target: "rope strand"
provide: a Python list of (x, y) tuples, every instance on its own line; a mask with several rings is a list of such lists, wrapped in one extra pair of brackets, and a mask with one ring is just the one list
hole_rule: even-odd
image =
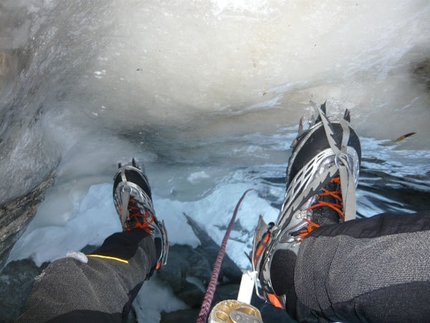
[(240, 205), (247, 193), (254, 189), (249, 189), (244, 192), (242, 196), (239, 200), (234, 210), (233, 215), (231, 219), (224, 237), (216, 260), (214, 266), (210, 281), (206, 291), (199, 315), (197, 319), (197, 323), (206, 323), (207, 319), (214, 294), (216, 287), (216, 285), (220, 271), (223, 258), (224, 257), (227, 243), (231, 231)]

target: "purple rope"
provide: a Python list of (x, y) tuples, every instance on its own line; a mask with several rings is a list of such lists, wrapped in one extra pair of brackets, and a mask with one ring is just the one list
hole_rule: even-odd
[(249, 189), (244, 192), (242, 196), (239, 200), (236, 206), (224, 237), (216, 260), (214, 266), (210, 281), (208, 286), (206, 292), (197, 321), (197, 323), (206, 323), (210, 308), (213, 298), (216, 287), (216, 285), (221, 267), (222, 261), (225, 253), (227, 242), (235, 220), (240, 205), (247, 193), (254, 189)]

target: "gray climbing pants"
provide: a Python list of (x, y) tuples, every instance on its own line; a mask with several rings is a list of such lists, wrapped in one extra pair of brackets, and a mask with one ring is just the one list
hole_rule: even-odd
[(413, 214), (382, 214), (366, 219), (359, 219), (339, 224), (326, 226), (316, 229), (303, 241), (299, 251), (294, 272), (294, 284), (296, 296), (296, 316), (299, 321), (310, 321), (325, 322), (329, 321), (346, 322), (373, 322), (377, 323), (430, 322), (430, 212)]
[(132, 302), (143, 283), (151, 274), (156, 264), (156, 249), (152, 237), (143, 230), (136, 229), (115, 234), (106, 239), (102, 246), (92, 254), (85, 256), (80, 260), (69, 257), (60, 259), (51, 263), (37, 279), (27, 304), (27, 310), (16, 322), (34, 322), (122, 322), (128, 315)]

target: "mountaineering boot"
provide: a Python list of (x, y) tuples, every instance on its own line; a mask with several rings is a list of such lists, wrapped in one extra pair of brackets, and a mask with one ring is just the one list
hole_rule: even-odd
[(151, 191), (147, 177), (141, 169), (137, 167), (134, 157), (131, 164), (123, 166), (119, 163), (118, 170), (114, 177), (113, 194), (114, 205), (119, 215), (123, 230), (142, 229), (151, 234), (156, 246), (157, 252), (157, 259), (156, 270), (167, 263), (168, 247), (167, 232), (164, 225), (164, 221), (158, 221), (156, 217), (152, 201)]
[(342, 222), (355, 218), (355, 191), (358, 181), (358, 177), (361, 160), (361, 149), (359, 137), (349, 124), (350, 118), (348, 109), (342, 119), (327, 118), (325, 111), (325, 103), (318, 110), (318, 118), (304, 131), (302, 120), (299, 127), (299, 133), (292, 145), (293, 150), (288, 163), (286, 176), (287, 190), (276, 222), (267, 224), (260, 218), (256, 229), (251, 257), (253, 268), (258, 274), (261, 290), (257, 289), (259, 296), (278, 307), (285, 307), (286, 295), (293, 287), (294, 267), (300, 244), (305, 237), (314, 229), (320, 226)]

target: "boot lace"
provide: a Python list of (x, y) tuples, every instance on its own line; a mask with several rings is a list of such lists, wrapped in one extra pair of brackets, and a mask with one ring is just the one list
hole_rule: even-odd
[[(331, 179), (329, 183), (335, 184), (336, 189), (331, 190), (324, 188), (322, 192), (318, 197), (318, 201), (306, 209), (308, 211), (321, 207), (328, 207), (337, 212), (342, 220), (343, 222), (345, 219), (345, 214), (343, 210), (341, 189), (340, 188), (340, 176)], [(308, 219), (304, 219), (308, 224), (307, 226), (298, 231), (298, 236), (302, 239), (310, 233), (316, 228), (321, 226), (316, 222)], [(330, 202), (322, 199), (330, 196)]]

